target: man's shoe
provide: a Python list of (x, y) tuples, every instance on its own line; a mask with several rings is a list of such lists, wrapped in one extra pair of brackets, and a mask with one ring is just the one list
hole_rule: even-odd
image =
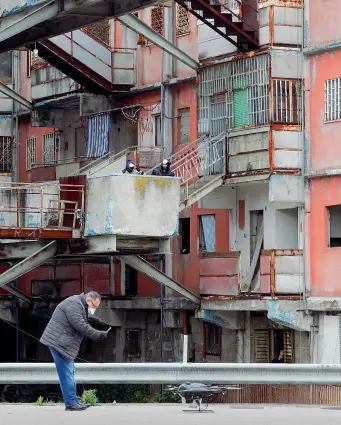
[(89, 404), (87, 404), (79, 403), (80, 406), (85, 406), (86, 409), (92, 406)]
[(87, 406), (86, 405), (76, 404), (77, 405), (70, 406), (66, 406), (65, 410), (68, 411), (82, 411), (87, 409)]

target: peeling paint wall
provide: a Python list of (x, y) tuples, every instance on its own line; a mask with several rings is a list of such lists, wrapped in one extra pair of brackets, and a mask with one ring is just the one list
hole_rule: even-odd
[(315, 48), (322, 47), (326, 45), (340, 42), (341, 38), (341, 28), (340, 26), (341, 12), (339, 0), (328, 0), (327, 2), (324, 0), (309, 0), (309, 30), (310, 48)]
[(85, 232), (85, 236), (112, 235), (170, 237), (175, 234), (178, 223), (178, 211), (180, 199), (180, 180), (175, 178), (125, 175), (115, 175), (111, 176), (88, 179), (87, 186)]

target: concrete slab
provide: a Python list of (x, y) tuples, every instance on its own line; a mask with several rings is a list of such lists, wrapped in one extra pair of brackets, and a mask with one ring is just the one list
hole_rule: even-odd
[(334, 408), (282, 406), (262, 405), (218, 405), (212, 406), (216, 413), (210, 414), (182, 413), (183, 405), (119, 405), (94, 407), (82, 412), (65, 412), (62, 405), (50, 407), (40, 407), (29, 405), (0, 405), (0, 423), (6, 425), (17, 425), (21, 423), (28, 425), (38, 425), (42, 424), (57, 425), (88, 425), (92, 424), (101, 425), (121, 424), (130, 425), (160, 425), (172, 425), (176, 424), (181, 425), (203, 424), (219, 425), (224, 422), (242, 425), (284, 425), (290, 423), (304, 425), (319, 425), (323, 422), (329, 425), (339, 425), (341, 418), (341, 411)]

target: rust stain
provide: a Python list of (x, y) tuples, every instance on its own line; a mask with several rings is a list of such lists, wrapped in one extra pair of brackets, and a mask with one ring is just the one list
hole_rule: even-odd
[(271, 296), (274, 297), (276, 289), (275, 280), (275, 253), (273, 249), (271, 253), (270, 264), (270, 288)]

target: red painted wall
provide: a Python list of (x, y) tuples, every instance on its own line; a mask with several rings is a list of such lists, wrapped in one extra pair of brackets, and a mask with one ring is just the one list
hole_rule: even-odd
[(341, 25), (340, 27), (341, 13), (340, 4), (339, 0), (311, 0), (309, 3), (309, 41), (311, 46), (322, 46), (322, 45), (339, 41), (341, 37)]
[(341, 289), (339, 273), (337, 272), (341, 259), (341, 248), (328, 248), (328, 219), (326, 206), (338, 205), (341, 204), (341, 177), (331, 177), (323, 179), (316, 179), (312, 180), (311, 185), (310, 200), (311, 204), (310, 211), (310, 226), (308, 230), (310, 237), (310, 259), (311, 281), (311, 296), (341, 296)]
[[(172, 245), (173, 253), (173, 278), (196, 294), (199, 294), (200, 278), (200, 259), (198, 251), (199, 225), (199, 216), (207, 214), (215, 214), (216, 236), (216, 252), (229, 252), (229, 210), (221, 210), (199, 209), (196, 204), (186, 210), (181, 215), (181, 217), (190, 217), (191, 220), (190, 225), (190, 254), (181, 254), (181, 236), (175, 237)], [(222, 280), (220, 285), (224, 285), (223, 280)]]
[[(55, 130), (52, 128), (31, 127), (30, 117), (20, 118), (19, 125), (19, 140), (20, 144), (19, 153), (19, 180), (23, 182), (44, 181), (51, 177), (50, 169), (55, 167), (46, 167), (46, 171), (41, 169), (41, 177), (37, 175), (37, 171), (26, 170), (26, 142), (29, 137), (36, 136), (36, 141), (37, 163), (41, 163), (43, 160), (43, 135), (53, 132)], [(34, 174), (34, 179), (32, 179), (32, 174)]]

